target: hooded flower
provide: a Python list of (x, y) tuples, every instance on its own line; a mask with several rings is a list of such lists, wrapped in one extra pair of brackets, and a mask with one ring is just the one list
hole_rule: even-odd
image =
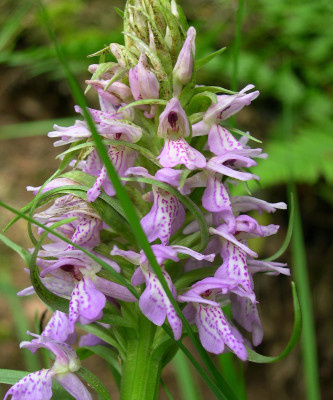
[(226, 294), (235, 286), (235, 282), (231, 280), (226, 280), (214, 278), (207, 278), (194, 284), (190, 290), (178, 297), (179, 301), (188, 303), (183, 310), (184, 315), (188, 319), (190, 323), (195, 323), (198, 329), (200, 340), (204, 348), (211, 353), (219, 354), (225, 351), (225, 345), (239, 357), (244, 362), (247, 358), (247, 352), (244, 344), (244, 340), (235, 327), (229, 322), (221, 309), (221, 307), (217, 301), (218, 296), (222, 296)]
[(259, 91), (249, 93), (245, 93), (255, 87), (252, 85), (248, 85), (238, 93), (233, 95), (217, 95), (217, 102), (212, 104), (207, 110), (203, 116), (203, 120), (193, 125), (192, 129), (193, 133), (193, 136), (197, 136), (204, 135), (208, 134), (212, 125), (218, 123), (223, 120), (225, 120), (239, 111), (245, 106), (250, 104), (252, 100), (256, 99), (259, 95)]
[[(101, 270), (101, 266), (96, 262), (79, 250), (62, 250), (58, 248), (54, 249), (48, 245), (44, 245), (44, 249), (38, 253), (37, 263), (42, 269), (40, 276), (43, 284), (52, 292), (62, 297), (68, 298), (70, 301), (69, 308), (68, 333), (74, 332), (74, 325), (78, 321), (82, 324), (88, 324), (98, 320), (102, 317), (107, 297), (128, 302), (135, 302), (136, 298), (132, 295), (126, 287), (98, 276), (98, 274)], [(120, 272), (120, 268), (114, 261), (102, 256), (98, 254), (98, 257), (108, 264), (118, 272)], [(18, 294), (20, 295), (28, 295), (32, 293), (32, 288), (28, 288)], [(46, 276), (50, 273), (50, 277)]]
[(11, 395), (12, 400), (49, 400), (52, 396), (52, 378), (56, 380), (60, 385), (64, 387), (67, 392), (77, 400), (92, 400), (92, 397), (85, 386), (75, 374), (80, 368), (80, 361), (75, 352), (70, 346), (63, 342), (54, 340), (46, 336), (35, 335), (27, 332), (36, 338), (29, 342), (22, 342), (19, 347), (28, 349), (33, 353), (39, 348), (44, 348), (52, 352), (55, 357), (55, 361), (53, 365), (50, 369), (43, 369), (39, 371), (31, 373), (19, 381), (7, 391), (4, 400)]
[(190, 135), (190, 129), (188, 119), (177, 98), (173, 98), (169, 102), (159, 118), (158, 136), (162, 137), (166, 140), (164, 146), (160, 154), (157, 158), (163, 167), (173, 167), (180, 164), (184, 164), (188, 169), (203, 168), (206, 166), (206, 160), (203, 155), (188, 144), (185, 139)]
[[(136, 286), (146, 282), (146, 287), (139, 300), (139, 306), (143, 314), (156, 325), (161, 326), (167, 318), (172, 329), (176, 340), (180, 339), (182, 327), (181, 321), (175, 311), (159, 280), (151, 267), (143, 251), (139, 254), (132, 251), (128, 251), (120, 250), (115, 246), (110, 255), (117, 255), (123, 257), (128, 261), (139, 266), (134, 273), (132, 277), (132, 284)], [(171, 260), (175, 262), (179, 261), (177, 253), (189, 255), (198, 260), (204, 260), (213, 261), (214, 254), (203, 255), (183, 246), (174, 246), (152, 245), (152, 249), (169, 288), (174, 298), (177, 296), (175, 288), (169, 275), (165, 270), (163, 265), (166, 260)]]

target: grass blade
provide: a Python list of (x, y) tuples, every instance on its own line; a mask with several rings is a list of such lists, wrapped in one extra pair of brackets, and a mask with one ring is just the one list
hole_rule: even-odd
[(295, 185), (291, 183), (290, 188), (295, 197), (295, 207), (294, 230), (291, 249), (292, 249), (293, 273), (298, 288), (303, 320), (303, 329), (301, 337), (302, 354), (303, 360), (304, 378), (306, 389), (306, 396), (308, 400), (320, 400), (320, 392), (318, 366), (318, 362), (316, 348), (316, 340), (311, 292), (307, 269), (306, 254), (299, 205)]
[(282, 359), (287, 356), (297, 343), (299, 339), (301, 333), (302, 325), (302, 317), (300, 304), (296, 290), (296, 286), (294, 282), (292, 282), (292, 287), (294, 310), (294, 326), (292, 335), (287, 345), (280, 355), (273, 357), (263, 356), (248, 348), (247, 347), (249, 361), (252, 361), (258, 363), (269, 363), (276, 362)]
[[(15, 336), (20, 342), (28, 339), (27, 332), (29, 329), (29, 324), (26, 316), (22, 307), (22, 302), (17, 296), (17, 291), (12, 282), (10, 276), (7, 272), (7, 270), (3, 270), (0, 275), (0, 292), (4, 294), (6, 298), (11, 316), (14, 322), (15, 330)], [(25, 367), (30, 371), (33, 371), (41, 369), (41, 366), (39, 361), (30, 351), (25, 349), (22, 355), (24, 362)]]
[(53, 130), (53, 125), (56, 124), (61, 126), (64, 125), (69, 125), (74, 123), (74, 117), (68, 117), (70, 118), (65, 118), (50, 120), (43, 120), (39, 121), (27, 122), (15, 124), (4, 125), (0, 127), (0, 140), (12, 139), (29, 137), (40, 136), (45, 136), (45, 132)]
[(181, 394), (183, 399), (199, 400), (203, 398), (200, 396), (196, 383), (189, 367), (188, 361), (185, 357), (184, 353), (178, 351), (174, 359), (173, 364), (175, 371), (179, 390)]

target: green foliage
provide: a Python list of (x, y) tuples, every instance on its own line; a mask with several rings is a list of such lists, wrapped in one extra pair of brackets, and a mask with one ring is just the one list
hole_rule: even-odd
[[(290, 137), (287, 141), (275, 139), (263, 147), (269, 155), (268, 160), (259, 160), (258, 165), (253, 171), (260, 176), (260, 186), (267, 187), (282, 183), (286, 183), (291, 180), (309, 184), (314, 184), (322, 177), (330, 185), (333, 181), (333, 133), (332, 135), (333, 126), (332, 122), (323, 126), (319, 125), (314, 126), (310, 125), (300, 128), (300, 132), (296, 135)], [(258, 186), (251, 182), (249, 185), (250, 189), (256, 190)]]
[[(29, 1), (22, 1), (16, 0), (12, 1), (6, 0), (1, 6), (0, 25), (5, 24), (6, 29), (1, 32), (0, 43), (2, 50), (0, 57), (0, 62), (12, 66), (24, 67), (33, 76), (46, 74), (52, 79), (64, 79), (64, 74), (57, 61), (56, 53), (48, 41), (46, 33), (41, 24), (41, 17), (36, 11), (36, 7)], [(102, 5), (93, 11), (87, 8), (86, 2), (82, 0), (71, 2), (60, 0), (44, 3), (57, 36), (62, 43), (63, 48), (69, 63), (76, 74), (85, 73), (92, 60), (86, 59), (88, 55), (112, 42), (122, 42), (121, 28), (121, 19), (113, 12), (109, 12), (106, 19), (101, 19), (102, 11)], [(17, 13), (12, 13), (12, 9), (17, 9)]]

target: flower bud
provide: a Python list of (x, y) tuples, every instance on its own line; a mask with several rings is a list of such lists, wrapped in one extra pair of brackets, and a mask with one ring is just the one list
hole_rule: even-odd
[(130, 69), (129, 74), (129, 82), (132, 93), (135, 100), (159, 98), (159, 89), (160, 85), (154, 73), (148, 70), (146, 55), (142, 53), (139, 59), (139, 63), (134, 68)]
[(176, 97), (170, 100), (165, 109), (161, 114), (159, 118), (158, 136), (165, 138), (178, 138), (179, 136), (188, 137), (190, 134), (190, 129), (188, 120), (185, 112), (182, 108), (180, 103)]
[(119, 64), (122, 68), (129, 68), (135, 66), (137, 63), (137, 59), (125, 46), (115, 43), (111, 43), (110, 46), (110, 50), (117, 60)]
[(128, 103), (132, 101), (132, 92), (128, 86), (120, 82), (114, 82), (108, 87), (109, 80), (86, 80), (87, 84), (92, 86), (98, 93), (101, 97), (110, 102), (112, 105), (117, 106), (123, 103)]
[(183, 85), (185, 85), (190, 82), (192, 75), (193, 69), (193, 65), (195, 54), (195, 40), (196, 32), (194, 28), (190, 27), (187, 33), (187, 37), (182, 48), (180, 52), (175, 66), (173, 70), (173, 90), (175, 95), (177, 96), (179, 95)]

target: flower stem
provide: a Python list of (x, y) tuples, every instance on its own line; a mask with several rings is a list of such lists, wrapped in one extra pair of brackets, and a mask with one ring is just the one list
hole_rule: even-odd
[(140, 314), (138, 321), (138, 332), (133, 332), (128, 341), (126, 360), (124, 361), (121, 385), (121, 400), (156, 400), (157, 398), (162, 367), (161, 358), (152, 357), (151, 350), (156, 328), (146, 317)]

